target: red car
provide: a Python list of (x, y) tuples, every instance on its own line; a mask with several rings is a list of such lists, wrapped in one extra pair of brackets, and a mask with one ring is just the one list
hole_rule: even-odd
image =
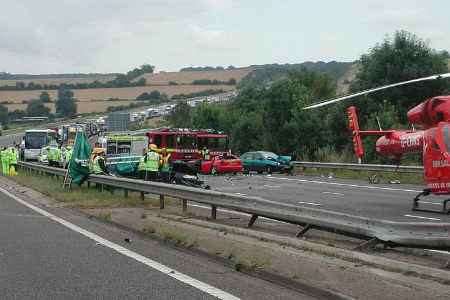
[(219, 155), (214, 157), (210, 160), (202, 160), (201, 163), (200, 172), (204, 174), (211, 174), (213, 175), (225, 173), (235, 173), (242, 172), (243, 166), (241, 160), (237, 157), (233, 155), (227, 154)]

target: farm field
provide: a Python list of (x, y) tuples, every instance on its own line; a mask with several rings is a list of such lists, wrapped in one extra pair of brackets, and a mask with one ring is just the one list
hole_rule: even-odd
[[(174, 95), (183, 93), (185, 94), (202, 91), (210, 89), (222, 89), (225, 91), (236, 89), (234, 86), (226, 85), (175, 85), (173, 86), (163, 86), (141, 87), (112, 88), (108, 88), (73, 90), (76, 99), (79, 101), (107, 100), (111, 98), (115, 98), (123, 100), (134, 100), (139, 95), (145, 92), (150, 92), (154, 90), (157, 90), (162, 93), (166, 93), (169, 97)], [(7, 101), (16, 104), (24, 104), (21, 102), (38, 98), (40, 94), (43, 90), (35, 90), (33, 91), (0, 91), (0, 102), (4, 102)], [(47, 90), (51, 98), (55, 99), (57, 94), (57, 90)], [(12, 104), (7, 104), (5, 105), (9, 106)]]
[(59, 85), (63, 83), (67, 84), (86, 83), (90, 83), (96, 81), (103, 82), (103, 83), (114, 79), (116, 75), (111, 75), (107, 74), (103, 75), (99, 74), (100, 75), (94, 75), (89, 77), (71, 78), (57, 78), (59, 77), (51, 78), (39, 78), (20, 80), (0, 80), (0, 86), (15, 86), (17, 82), (23, 82), (27, 84), (31, 82), (42, 85), (47, 84)]
[(238, 68), (230, 70), (222, 70), (200, 71), (167, 72), (162, 72), (151, 74), (145, 74), (135, 79), (138, 80), (145, 77), (147, 85), (167, 85), (170, 81), (175, 82), (179, 84), (191, 84), (194, 80), (207, 79), (212, 80), (227, 81), (233, 78), (238, 82), (249, 73), (254, 69), (250, 67), (244, 68)]
[[(120, 101), (89, 101), (77, 102), (77, 113), (105, 112), (108, 107), (111, 106), (130, 105), (128, 104), (139, 102), (137, 101), (122, 100)], [(25, 104), (11, 104), (7, 105), (9, 111), (13, 111), (17, 109), (21, 110), (25, 110), (27, 105)], [(49, 107), (54, 114), (55, 108), (54, 103), (46, 103), (45, 106)]]

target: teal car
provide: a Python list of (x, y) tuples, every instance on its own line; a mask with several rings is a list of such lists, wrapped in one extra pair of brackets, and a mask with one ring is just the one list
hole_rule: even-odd
[(255, 151), (253, 152), (246, 152), (240, 156), (243, 166), (243, 172), (247, 173), (251, 171), (255, 171), (261, 174), (261, 173), (265, 172), (269, 174), (273, 172), (289, 172), (292, 168), (291, 163), (291, 156), (280, 156), (274, 153), (265, 151)]

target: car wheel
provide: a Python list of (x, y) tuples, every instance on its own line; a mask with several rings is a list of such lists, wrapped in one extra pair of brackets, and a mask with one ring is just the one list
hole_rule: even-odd
[(272, 174), (272, 170), (271, 166), (267, 166), (266, 170), (267, 174)]
[(213, 166), (211, 170), (211, 175), (217, 175), (218, 173), (217, 169), (215, 169), (217, 168)]
[(246, 175), (250, 174), (249, 173), (249, 170), (245, 168), (243, 168), (242, 173)]

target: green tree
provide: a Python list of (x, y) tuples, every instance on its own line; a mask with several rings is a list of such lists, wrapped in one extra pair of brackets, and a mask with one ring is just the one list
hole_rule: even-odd
[(190, 106), (185, 102), (180, 102), (174, 107), (173, 111), (169, 114), (167, 118), (170, 123), (175, 127), (184, 128), (188, 128), (192, 127), (192, 110)]
[(206, 103), (202, 103), (201, 105), (194, 110), (193, 116), (192, 121), (193, 119), (193, 126), (198, 129), (208, 129), (223, 130), (225, 125), (226, 121), (223, 117), (224, 108), (216, 105), (211, 105)]
[(58, 90), (58, 98), (55, 104), (56, 108), (56, 113), (62, 116), (67, 117), (71, 117), (75, 115), (77, 111), (77, 105), (76, 105), (73, 92), (65, 87), (66, 86), (61, 86)]
[(17, 109), (11, 112), (8, 112), (8, 116), (9, 120), (13, 120), (22, 118), (26, 116), (26, 112), (22, 110)]
[(1, 104), (0, 105), (0, 122), (3, 126), (4, 125), (8, 124), (9, 120), (8, 115), (8, 109), (5, 105)]
[(51, 101), (51, 99), (49, 93), (45, 91), (41, 92), (41, 93), (39, 97), (39, 100), (43, 103), (50, 103)]
[[(448, 72), (447, 60), (445, 52), (439, 52), (429, 47), (428, 44), (415, 35), (406, 31), (397, 31), (392, 37), (388, 37), (381, 43), (376, 45), (366, 54), (362, 55), (359, 61), (360, 67), (355, 80), (351, 86), (351, 91), (358, 91), (379, 86), (427, 76), (442, 73)], [(358, 106), (365, 117), (362, 118), (362, 123), (367, 125), (367, 116), (381, 110), (385, 100), (394, 106), (399, 118), (402, 123), (407, 123), (406, 112), (412, 107), (430, 97), (439, 95), (445, 92), (449, 87), (449, 82), (445, 80), (437, 80), (412, 84), (379, 92), (359, 100)]]
[(50, 112), (50, 108), (46, 107), (42, 101), (38, 99), (34, 99), (27, 103), (28, 104), (26, 108), (26, 115), (30, 117), (46, 117), (48, 116)]
[(161, 93), (157, 90), (152, 91), (149, 95), (149, 100), (157, 100), (161, 99)]

